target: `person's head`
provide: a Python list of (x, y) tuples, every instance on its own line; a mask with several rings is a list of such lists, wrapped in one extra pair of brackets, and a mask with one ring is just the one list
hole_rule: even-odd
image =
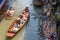
[(54, 33), (55, 32), (55, 28), (53, 27), (56, 27), (52, 24), (54, 26), (51, 26), (51, 32)]
[(50, 12), (47, 12), (47, 16), (51, 15), (50, 14)]
[(21, 13), (24, 14), (24, 12)]
[(19, 15), (20, 18), (23, 18), (23, 15)]
[(8, 10), (11, 10), (12, 8), (13, 7), (9, 7)]
[(20, 24), (20, 20), (19, 20), (15, 23)]
[(26, 5), (25, 8), (28, 8), (30, 6)]

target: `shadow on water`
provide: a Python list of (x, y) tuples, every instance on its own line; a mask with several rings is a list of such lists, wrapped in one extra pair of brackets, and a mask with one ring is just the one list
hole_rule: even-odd
[(43, 32), (42, 28), (43, 30), (42, 23), (42, 18), (43, 10), (43, 6), (37, 6), (33, 5), (34, 7), (34, 9), (38, 16), (37, 15), (38, 19), (38, 33), (39, 37), (38, 38), (39, 40), (43, 40)]

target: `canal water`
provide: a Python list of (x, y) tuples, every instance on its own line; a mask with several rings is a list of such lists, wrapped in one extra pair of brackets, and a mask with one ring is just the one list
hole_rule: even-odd
[[(33, 5), (33, 0), (7, 0), (7, 1), (6, 5), (4, 9), (8, 9), (6, 8), (9, 7), (13, 6), (11, 7), (15, 8), (15, 14), (13, 15), (13, 19), (11, 20), (5, 20), (5, 17), (0, 23), (0, 40), (43, 40), (43, 35), (42, 31), (43, 33), (42, 28), (42, 16), (43, 10), (43, 6), (37, 6)], [(30, 13), (30, 17), (28, 21), (28, 22), (24, 27), (15, 37), (11, 38), (6, 38), (6, 34), (8, 29), (10, 25), (14, 20), (22, 11), (25, 7), (25, 5), (28, 5), (29, 7)], [(6, 7), (6, 6), (7, 6), (8, 7)]]

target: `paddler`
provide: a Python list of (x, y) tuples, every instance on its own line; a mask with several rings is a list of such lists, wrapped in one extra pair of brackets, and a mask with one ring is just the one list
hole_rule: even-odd
[(10, 9), (9, 7), (8, 10), (6, 12), (6, 17), (9, 16), (11, 16)]
[(13, 10), (15, 9), (11, 10), (10, 11), (11, 15), (13, 15), (15, 11)]
[(47, 13), (48, 11), (48, 10), (47, 6), (44, 6), (44, 13)]
[(16, 32), (20, 26), (20, 20), (18, 20), (15, 24), (14, 22), (14, 27), (13, 31)]
[(24, 12), (29, 12), (29, 11), (28, 7), (29, 9), (28, 5), (26, 5), (24, 10), (26, 11)]
[(10, 9), (12, 8), (10, 6), (6, 12), (6, 16), (12, 16), (12, 15), (14, 12), (15, 11)]
[(48, 19), (50, 15), (50, 12), (47, 12), (47, 16), (46, 14), (43, 19), (45, 20), (49, 20)]
[(26, 18), (25, 17), (24, 13), (22, 13), (22, 15), (21, 13), (17, 19), (17, 20), (21, 20), (19, 21), (23, 24)]

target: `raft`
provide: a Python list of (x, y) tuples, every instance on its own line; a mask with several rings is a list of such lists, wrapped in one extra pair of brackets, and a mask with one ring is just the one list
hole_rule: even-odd
[[(8, 37), (14, 37), (24, 26), (27, 22), (29, 18), (29, 10), (28, 12), (23, 12), (22, 15), (24, 13), (25, 15), (25, 20), (23, 22), (23, 20), (19, 22), (18, 18), (19, 19), (21, 20), (21, 18), (19, 18), (21, 15), (16, 18), (12, 23), (9, 28), (6, 35)], [(14, 24), (17, 23), (18, 20), (19, 24), (20, 22), (19, 27), (15, 28), (17, 27), (14, 27)], [(25, 10), (24, 9), (24, 11), (25, 11)], [(24, 18), (24, 17), (23, 16), (23, 18)], [(21, 22), (22, 22), (23, 23), (21, 23)]]
[[(42, 22), (43, 28), (44, 40), (57, 40), (57, 30), (56, 32), (57, 28), (56, 30), (56, 25), (55, 16), (51, 14), (53, 13), (49, 13), (52, 12), (48, 10), (48, 12), (46, 13), (44, 13), (43, 17), (43, 21)], [(45, 11), (45, 10), (44, 9), (44, 11)]]
[(5, 14), (5, 19), (8, 20), (12, 19), (14, 12), (14, 10), (7, 10)]

